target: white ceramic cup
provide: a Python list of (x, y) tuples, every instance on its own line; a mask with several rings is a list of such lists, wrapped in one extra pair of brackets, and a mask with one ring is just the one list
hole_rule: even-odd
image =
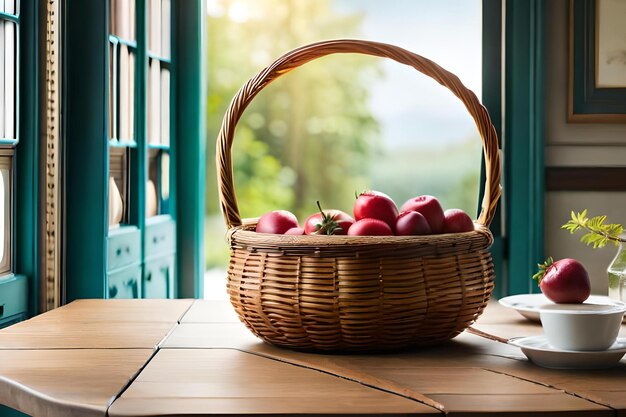
[(614, 344), (617, 338), (626, 308), (626, 305), (575, 304), (556, 304), (544, 306), (540, 310), (540, 317), (547, 340), (553, 347), (564, 350), (581, 351), (599, 351), (606, 350)]

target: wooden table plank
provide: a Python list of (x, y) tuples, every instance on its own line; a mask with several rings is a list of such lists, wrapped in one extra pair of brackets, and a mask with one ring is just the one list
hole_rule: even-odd
[(154, 349), (174, 327), (192, 305), (193, 300), (79, 300), (65, 306), (16, 324), (8, 328), (0, 330), (0, 349), (63, 349), (86, 348), (142, 348)]
[[(180, 323), (163, 342), (162, 347), (171, 348), (233, 348), (271, 355), (284, 355), (298, 357), (317, 357), (321, 355), (307, 355), (303, 353), (275, 347), (265, 343), (256, 337), (240, 323)], [(526, 360), (520, 349), (510, 345), (499, 344), (468, 334), (462, 334), (449, 343), (440, 346), (410, 351), (393, 352), (380, 355), (348, 355), (355, 360), (377, 361), (395, 357), (404, 357), (408, 355), (418, 364), (426, 366), (432, 365), (433, 359), (460, 366), (465, 366), (470, 363), (474, 366), (481, 366), (489, 364), (490, 358), (498, 356)]]
[[(605, 370), (555, 370), (534, 366), (527, 366), (523, 363), (512, 363), (505, 366), (495, 363), (492, 369), (520, 378), (537, 381), (569, 393), (573, 393), (583, 398), (618, 409), (626, 410), (626, 358), (623, 358), (617, 367)], [(507, 338), (518, 336), (543, 334), (543, 330), (539, 324), (530, 322), (526, 320), (515, 321), (519, 316), (514, 310), (505, 308), (495, 302), (491, 302), (488, 307), (488, 313), (485, 320), (479, 320), (475, 327), (486, 332)], [(626, 325), (622, 325), (620, 332), (620, 337), (626, 337)]]
[[(158, 353), (128, 389), (110, 408), (112, 416), (236, 414), (241, 415), (310, 412), (317, 414), (439, 414), (441, 408), (452, 415), (491, 416), (509, 412), (518, 415), (620, 415), (626, 407), (626, 359), (616, 369), (597, 371), (561, 371), (545, 369), (529, 363), (518, 348), (465, 333), (443, 345), (379, 355), (332, 355), (297, 352), (271, 346), (254, 337), (237, 319), (228, 303), (182, 300), (140, 300), (85, 300), (0, 331), (0, 402), (38, 414), (52, 410), (50, 415), (103, 415), (103, 407), (127, 382), (168, 332)], [(500, 336), (509, 337), (541, 333), (541, 326), (528, 322), (513, 311), (491, 303), (475, 327)], [(123, 364), (128, 352), (147, 352), (130, 364)], [(86, 357), (93, 352), (108, 352), (121, 358), (118, 362), (101, 353), (102, 359)], [(41, 364), (29, 360), (31, 354), (41, 358)], [(111, 348), (92, 350), (93, 346)]]
[(113, 350), (103, 349), (83, 349), (79, 350), (0, 350), (0, 402), (30, 415), (52, 417), (80, 417), (105, 416), (106, 409), (120, 391), (140, 369), (154, 352), (150, 349)]
[(56, 320), (43, 320), (36, 318), (0, 330), (0, 349), (84, 349), (95, 348), (154, 349), (174, 327), (177, 323), (159, 322), (91, 322)]
[(614, 410), (593, 403), (580, 398), (562, 393), (538, 394), (531, 395), (523, 394), (489, 395), (461, 395), (457, 394), (433, 395), (433, 399), (445, 404), (448, 415), (457, 417), (466, 416), (470, 417), (487, 416), (499, 416), (505, 413), (512, 413), (516, 416), (540, 416), (544, 417), (553, 416), (605, 417), (614, 416)]
[(146, 322), (150, 323), (159, 322), (175, 323), (179, 321), (191, 307), (195, 300), (187, 299), (174, 300), (166, 299), (116, 299), (110, 300), (87, 299), (75, 301), (36, 317), (37, 320), (76, 321), (93, 323), (132, 322)]
[(109, 409), (109, 416), (156, 416), (165, 415), (192, 416), (212, 414), (259, 415), (267, 414), (312, 415), (335, 414), (378, 415), (441, 414), (438, 410), (418, 402), (313, 370), (230, 349), (161, 349), (133, 383)]
[(241, 323), (229, 301), (196, 300), (181, 320), (181, 323)]
[(161, 346), (165, 348), (235, 348), (245, 350), (255, 350), (254, 346), (263, 343), (260, 339), (256, 337), (240, 323), (193, 323), (183, 322), (175, 328), (172, 332), (163, 342)]
[(523, 364), (512, 364), (505, 367), (494, 365), (493, 369), (517, 377), (537, 381), (565, 392), (570, 393), (597, 403), (604, 404), (612, 408), (620, 410), (626, 410), (626, 360), (622, 359), (618, 367), (605, 370), (556, 370), (543, 368), (536, 366), (532, 367), (522, 366)]
[[(449, 343), (437, 347), (394, 353), (386, 355), (331, 355), (309, 354), (282, 349), (260, 342), (240, 323), (188, 323), (182, 322), (163, 343), (163, 348), (235, 348), (296, 364), (313, 368), (351, 379), (356, 379), (404, 395), (430, 399), (435, 407), (439, 400), (445, 401), (439, 405), (449, 412), (469, 411), (455, 408), (459, 403), (454, 395), (497, 395), (500, 412), (504, 412), (519, 406), (520, 398), (513, 395), (548, 395), (552, 402), (560, 405), (563, 411), (575, 411), (588, 402), (561, 391), (561, 387), (551, 388), (549, 381), (536, 372), (545, 370), (529, 363), (518, 348), (484, 339), (471, 334), (464, 333)], [(487, 326), (479, 322), (477, 327), (492, 330), (511, 332), (511, 337), (520, 335), (517, 331), (541, 333), (540, 325), (527, 322), (523, 317), (518, 326), (508, 326), (500, 323), (518, 317), (517, 313), (497, 306), (494, 310), (495, 319), (488, 320)], [(534, 414), (549, 415), (553, 412), (548, 401), (544, 403), (538, 401)], [(607, 408), (591, 403), (591, 409), (605, 412)], [(510, 369), (520, 369), (525, 371), (511, 375), (506, 372)], [(607, 398), (605, 404), (617, 404)], [(626, 378), (622, 375), (621, 383), (626, 385)], [(562, 375), (564, 371), (551, 371)], [(494, 410), (482, 410), (486, 412), (498, 412)]]

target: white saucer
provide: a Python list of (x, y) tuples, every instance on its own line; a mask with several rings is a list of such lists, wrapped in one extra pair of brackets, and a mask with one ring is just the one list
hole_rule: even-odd
[[(536, 294), (522, 294), (505, 297), (499, 300), (500, 304), (506, 307), (515, 309), (517, 311), (523, 316), (532, 321), (540, 322), (539, 314), (539, 310), (546, 305), (551, 305), (555, 304), (541, 293)], [(622, 306), (624, 303), (606, 296), (592, 295), (585, 301), (585, 304), (614, 305)]]
[(510, 339), (509, 344), (519, 347), (529, 360), (538, 365), (549, 368), (558, 369), (597, 369), (608, 368), (617, 365), (626, 352), (626, 338), (618, 338), (616, 342), (608, 349), (603, 351), (576, 351), (560, 350), (552, 347), (548, 342), (544, 335)]

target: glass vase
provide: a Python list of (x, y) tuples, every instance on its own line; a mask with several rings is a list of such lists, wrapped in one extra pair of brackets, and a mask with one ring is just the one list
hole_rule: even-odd
[[(608, 277), (609, 297), (626, 303), (626, 245), (624, 242), (620, 242), (617, 254), (607, 269)], [(621, 235), (623, 239), (626, 235)]]

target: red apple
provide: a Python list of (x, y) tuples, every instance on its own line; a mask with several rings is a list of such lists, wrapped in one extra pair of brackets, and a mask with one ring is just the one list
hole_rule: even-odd
[(432, 232), (436, 234), (441, 232), (443, 228), (444, 216), (443, 210), (437, 198), (429, 195), (422, 195), (410, 199), (403, 204), (400, 211), (415, 211), (420, 213), (425, 217), (428, 222)]
[(426, 235), (431, 233), (431, 230), (427, 220), (421, 213), (414, 211), (403, 211), (398, 215), (396, 223), (396, 235), (400, 236), (415, 235)]
[(447, 209), (444, 213), (443, 233), (459, 233), (473, 231), (474, 229), (474, 224), (472, 220), (463, 210), (459, 209)]
[(575, 259), (567, 258), (555, 261), (550, 256), (544, 264), (539, 264), (540, 270), (532, 277), (539, 282), (540, 289), (547, 298), (556, 303), (582, 303), (589, 297), (591, 290), (590, 281), (587, 272), (582, 264)]
[(295, 227), (291, 228), (284, 233), (286, 235), (304, 235), (305, 233), (305, 229), (300, 227)]
[(322, 210), (319, 200), (317, 204), (320, 211), (308, 217), (304, 224), (304, 230), (307, 235), (317, 234), (322, 235), (346, 235), (348, 230), (355, 220), (345, 212), (336, 209)]
[(299, 225), (296, 216), (291, 212), (284, 210), (276, 210), (264, 214), (259, 219), (256, 226), (256, 232), (260, 233), (283, 234), (291, 228), (299, 227)]
[(354, 217), (356, 221), (367, 218), (380, 220), (384, 222), (393, 230), (398, 215), (398, 211), (397, 207), (392, 199), (384, 193), (376, 191), (366, 191), (359, 195), (354, 205)]
[(393, 231), (387, 223), (381, 220), (370, 218), (365, 218), (355, 222), (348, 230), (348, 236), (388, 236), (393, 235)]

